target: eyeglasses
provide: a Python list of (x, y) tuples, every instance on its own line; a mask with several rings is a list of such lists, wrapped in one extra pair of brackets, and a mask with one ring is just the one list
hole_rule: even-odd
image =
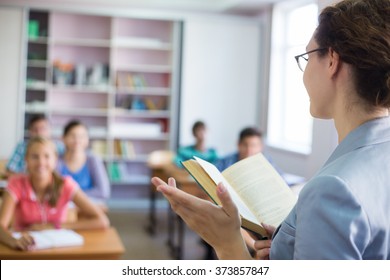
[(319, 48), (312, 50), (308, 52), (295, 56), (295, 59), (298, 65), (299, 69), (303, 72), (305, 71), (306, 66), (308, 62), (308, 54), (315, 52), (320, 51), (327, 49), (328, 48)]

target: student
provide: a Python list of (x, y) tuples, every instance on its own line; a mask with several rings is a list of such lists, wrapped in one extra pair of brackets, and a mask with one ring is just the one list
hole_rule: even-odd
[(95, 155), (90, 151), (88, 150), (89, 142), (89, 138), (87, 129), (84, 124), (77, 120), (72, 120), (65, 125), (63, 135), (63, 141), (65, 145), (65, 154), (59, 159), (57, 167), (58, 172), (63, 175), (69, 175), (76, 181), (84, 192), (91, 198), (98, 201), (105, 200), (110, 197), (110, 185), (107, 173), (102, 159)]
[(192, 132), (195, 139), (195, 144), (193, 145), (181, 147), (178, 149), (177, 154), (174, 160), (175, 164), (179, 167), (182, 167), (181, 161), (185, 161), (186, 160), (191, 159), (196, 156), (212, 163), (216, 161), (218, 157), (215, 149), (206, 147), (206, 137), (207, 129), (205, 123), (201, 121), (196, 121), (192, 128)]
[[(239, 161), (246, 158), (261, 152), (262, 154), (264, 146), (262, 136), (262, 132), (254, 127), (247, 127), (242, 129), (239, 136), (237, 147), (237, 152), (222, 158), (218, 159), (215, 165), (221, 172), (230, 166)], [(274, 167), (281, 176), (283, 173), (272, 161), (267, 155), (266, 157), (268, 160)]]
[[(22, 140), (24, 141), (19, 142), (14, 150), (10, 159), (7, 164), (6, 168), (7, 174), (5, 175), (9, 176), (16, 173), (20, 173), (25, 172), (25, 161), (24, 163), (27, 140)], [(40, 115), (34, 115), (30, 120), (28, 124), (28, 132), (29, 130), (28, 137), (31, 138), (38, 137), (51, 138), (51, 131), (49, 122), (45, 115), (38, 114)], [(64, 145), (60, 142), (56, 142), (57, 154), (62, 155), (64, 151)]]
[(267, 154), (264, 153), (264, 147), (262, 135), (261, 131), (254, 127), (247, 127), (240, 131), (237, 147), (237, 152), (226, 156), (217, 160), (215, 164), (216, 166), (221, 172), (230, 166), (237, 162), (250, 156), (254, 155), (258, 153), (262, 153), (289, 186), (293, 186), (304, 182), (304, 178), (296, 175), (287, 173), (282, 171)]
[[(56, 150), (54, 144), (50, 140), (43, 138), (32, 138), (28, 144), (25, 157), (27, 172), (26, 174), (18, 174), (10, 177), (8, 181), (7, 191), (4, 193), (2, 205), (0, 211), (0, 242), (12, 248), (23, 250), (27, 250), (32, 248), (34, 242), (32, 237), (26, 233), (21, 238), (17, 239), (12, 236), (9, 230), (13, 218), (14, 229), (19, 231), (24, 230), (38, 230), (49, 228), (90, 229), (105, 228), (109, 226), (109, 221), (103, 212), (91, 202), (88, 198), (81, 190), (73, 179), (69, 177), (62, 177), (55, 172), (55, 167), (57, 159)], [(71, 200), (80, 210), (86, 218), (72, 223), (67, 223), (65, 220), (67, 212), (67, 206)]]
[[(390, 259), (390, 155), (390, 121), (388, 109), (390, 105), (390, 0), (345, 0), (323, 10), (319, 16), (319, 24), (306, 48), (306, 53), (295, 57), (303, 73), (303, 80), (310, 99), (310, 111), (312, 116), (321, 119), (333, 119), (338, 133), (339, 145), (322, 168), (305, 186), (300, 193), (297, 203), (288, 216), (276, 230), (266, 226), (272, 240), (258, 240), (255, 245), (258, 257), (264, 259)], [(249, 259), (250, 256), (240, 233), (240, 220), (237, 209), (223, 185), (219, 184), (218, 191), (223, 207), (198, 199), (175, 188), (175, 182), (173, 178), (168, 179), (168, 185), (157, 178), (152, 178), (153, 183), (169, 200), (173, 208), (193, 230), (199, 233), (215, 250), (220, 259)]]

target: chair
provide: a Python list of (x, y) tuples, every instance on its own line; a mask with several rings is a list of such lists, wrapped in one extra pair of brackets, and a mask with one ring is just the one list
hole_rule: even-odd
[[(147, 161), (147, 165), (150, 169), (151, 177), (159, 177), (163, 180), (166, 181), (168, 178), (164, 170), (165, 167), (171, 165), (175, 156), (175, 152), (168, 150), (157, 150), (150, 153)], [(155, 205), (156, 203), (156, 189), (154, 185), (150, 183), (150, 197), (149, 220), (149, 224), (146, 229), (151, 235), (155, 235), (156, 221), (156, 217), (155, 213), (156, 209)]]

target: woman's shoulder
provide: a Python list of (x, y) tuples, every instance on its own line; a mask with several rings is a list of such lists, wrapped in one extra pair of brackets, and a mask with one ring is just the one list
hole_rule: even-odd
[(63, 177), (62, 175), (63, 183), (63, 188), (66, 189), (71, 189), (78, 188), (79, 186), (77, 182), (70, 176), (68, 175), (64, 175)]
[(92, 151), (91, 150), (87, 150), (86, 153), (87, 160), (102, 160), (102, 157), (101, 156), (96, 154)]
[(24, 173), (19, 173), (11, 176), (7, 179), (7, 183), (9, 186), (12, 185), (22, 185), (28, 182), (28, 175)]
[(24, 174), (16, 174), (7, 179), (7, 185), (6, 190), (18, 199), (22, 196), (23, 193), (28, 193), (32, 192), (32, 187), (28, 178), (28, 175)]

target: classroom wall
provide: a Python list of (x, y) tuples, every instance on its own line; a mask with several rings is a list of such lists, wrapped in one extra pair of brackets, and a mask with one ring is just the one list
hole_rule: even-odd
[(0, 133), (1, 137), (0, 144), (0, 159), (9, 157), (18, 139), (18, 131), (17, 129), (19, 121), (19, 102), (20, 98), (19, 93), (19, 74), (21, 61), (22, 31), (22, 26), (23, 12), (21, 9), (0, 7), (0, 28), (0, 36), (1, 40), (0, 47), (1, 60), (0, 61), (0, 120), (1, 118)]
[(250, 125), (258, 125), (259, 91), (257, 84), (259, 79), (259, 52), (261, 41), (261, 26), (258, 21), (252, 21), (223, 20), (212, 18), (194, 18), (185, 21), (184, 28), (182, 81), (182, 91), (180, 107), (180, 145), (186, 145), (193, 144), (193, 138), (191, 128), (194, 122), (198, 120), (204, 120), (208, 127), (208, 141), (209, 145), (216, 148), (221, 155), (233, 152), (236, 148), (238, 134), (242, 127)]

